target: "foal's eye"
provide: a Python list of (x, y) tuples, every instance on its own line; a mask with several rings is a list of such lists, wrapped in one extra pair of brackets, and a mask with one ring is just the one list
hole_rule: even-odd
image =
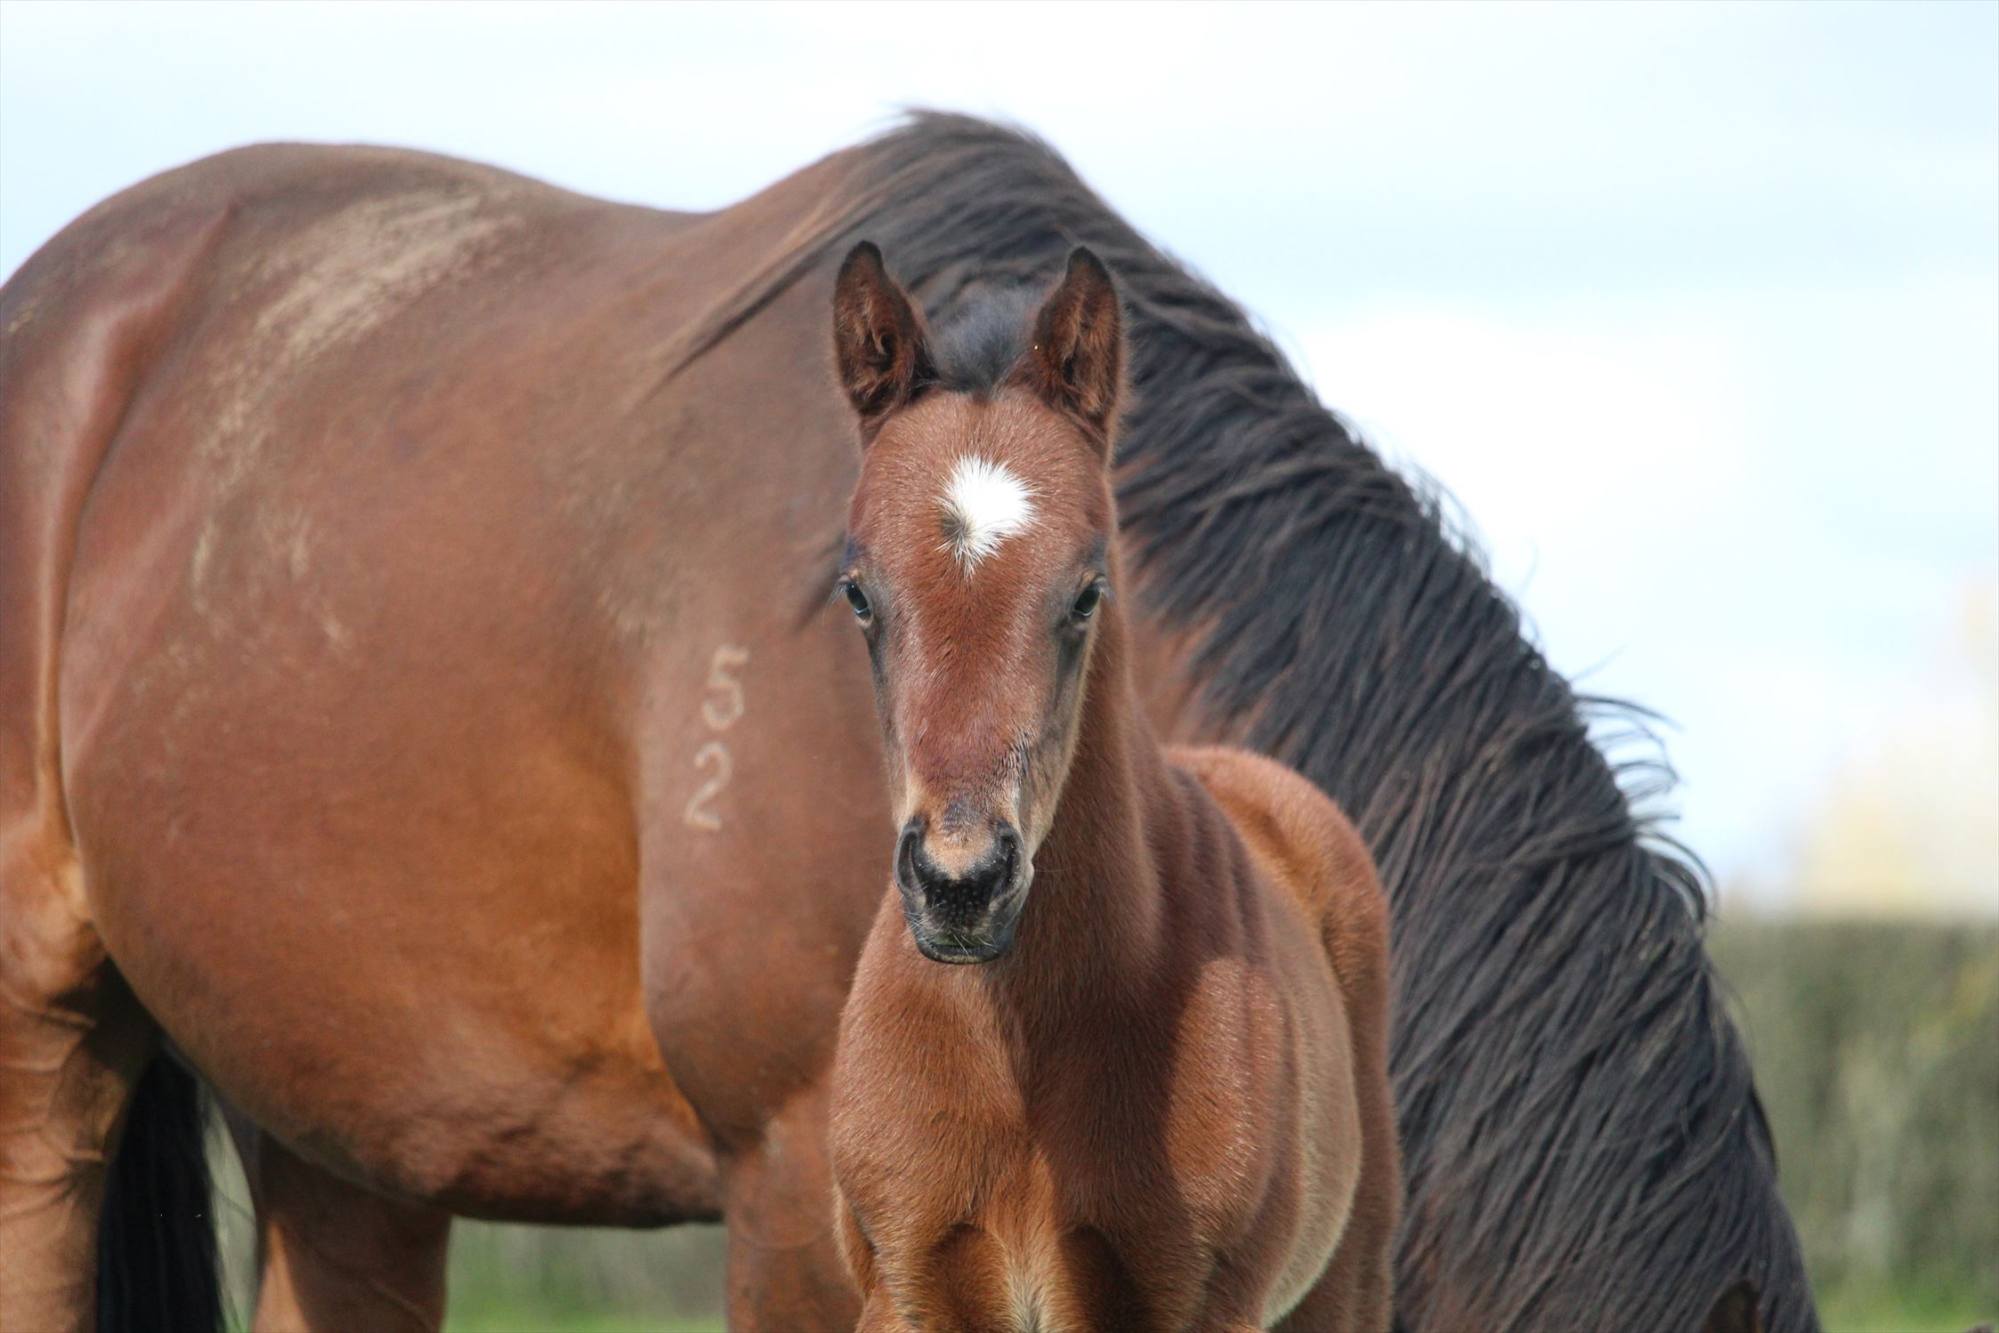
[(1096, 611), (1102, 600), (1104, 591), (1102, 582), (1093, 582), (1080, 593), (1071, 609), (1071, 619), (1078, 623), (1088, 621)]
[(842, 580), (842, 590), (857, 619), (865, 625), (872, 619), (872, 610), (869, 601), (857, 584), (851, 580)]

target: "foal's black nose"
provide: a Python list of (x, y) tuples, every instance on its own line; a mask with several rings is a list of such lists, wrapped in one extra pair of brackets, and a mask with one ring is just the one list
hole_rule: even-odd
[(898, 842), (895, 867), (898, 884), (907, 898), (922, 905), (933, 924), (948, 929), (970, 929), (982, 924), (995, 898), (1012, 885), (1019, 867), (1021, 838), (1010, 824), (998, 821), (991, 829), (990, 844), (974, 860), (951, 871), (934, 860), (926, 842), (927, 823), (918, 815), (904, 825)]

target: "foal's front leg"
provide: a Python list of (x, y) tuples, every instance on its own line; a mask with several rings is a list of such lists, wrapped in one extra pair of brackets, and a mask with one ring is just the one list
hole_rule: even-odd
[(910, 1333), (909, 1327), (895, 1311), (893, 1304), (884, 1291), (878, 1289), (866, 1299), (853, 1333)]

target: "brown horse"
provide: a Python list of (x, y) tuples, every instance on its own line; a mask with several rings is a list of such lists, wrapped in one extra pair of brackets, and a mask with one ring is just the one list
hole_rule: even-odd
[(1388, 910), (1365, 846), (1338, 808), (1301, 776), (1263, 757), (1226, 747), (1163, 753), (1141, 711), (1131, 669), (1109, 464), (1124, 379), (1121, 317), (1111, 275), (1083, 248), (1032, 321), (971, 311), (972, 346), (932, 339), (866, 242), (844, 264), (834, 296), (837, 361), (860, 423), (864, 452), (840, 586), (864, 629), (887, 746), (890, 802), (898, 832), (891, 876), (845, 1007), (834, 1074), (831, 1140), (845, 1255), (863, 1297), (862, 1330), (1204, 1329), (1387, 1330), (1391, 1313), (1391, 1251), (1400, 1187), (1387, 1067)]
[(1747, 1065), (1702, 953), (1700, 880), (1637, 822), (1579, 704), (1424, 498), (1353, 440), (1233, 306), (1152, 249), (1039, 143), (976, 121), (930, 116), (707, 216), (611, 205), (461, 162), (378, 149), (266, 147), (218, 156), (149, 181), (90, 211), (0, 289), (0, 1327), (73, 1328), (90, 1322), (95, 1251), (106, 1318), (156, 1328), (215, 1299), (200, 1240), (199, 1085), (232, 1106), (260, 1215), (262, 1326), (362, 1327), (436, 1319), (450, 1214), (649, 1225), (727, 1215), (731, 1317), (740, 1327), (837, 1327), (857, 1310), (836, 1246), (823, 1132), (837, 1015), (877, 904), (884, 797), (869, 678), (825, 598), (857, 469), (850, 412), (825, 364), (824, 305), (839, 256), (863, 234), (885, 243), (936, 325), (990, 295), (1049, 280), (1078, 241), (1105, 257), (1126, 296), (1134, 395), (1117, 453), (1133, 667), (1163, 734), (1239, 741), (1291, 763), (1354, 815), (1395, 912), (1391, 1054), (1407, 1184), (1397, 1251), (1397, 1318), (1409, 1327), (1691, 1328), (1742, 1277), (1779, 1333), (1814, 1324)]

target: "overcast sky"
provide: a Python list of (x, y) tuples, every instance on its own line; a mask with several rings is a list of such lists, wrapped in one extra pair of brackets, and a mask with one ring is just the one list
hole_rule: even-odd
[(1124, 214), (1263, 318), (1321, 391), (1392, 457), (1421, 467), (1455, 492), (1555, 663), (1594, 690), (1632, 696), (1672, 718), (1681, 831), (1743, 903), (1809, 899), (1801, 850), (1835, 789), (1890, 782), (1953, 899), (1999, 910), (1999, 122), (1999, 5), (1988, 3), (1323, 7), (863, 7), (37, 4), (0, 2), (0, 273), (94, 201), (152, 172), (238, 143), (274, 139), (389, 142), (469, 156), (614, 198), (689, 209), (723, 205), (922, 103), (1005, 116), (1049, 137)]

